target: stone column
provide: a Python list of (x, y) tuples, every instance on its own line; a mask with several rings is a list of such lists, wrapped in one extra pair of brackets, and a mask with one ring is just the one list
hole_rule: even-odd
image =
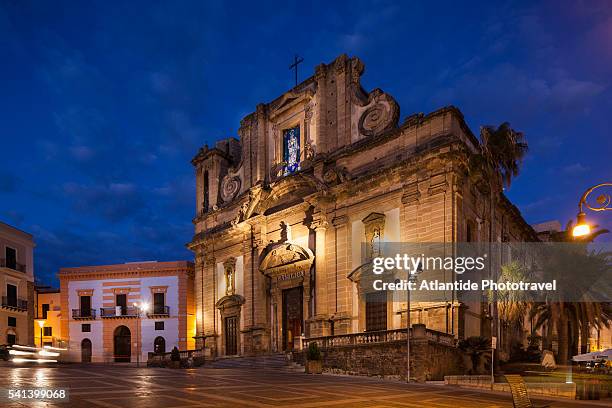
[(311, 229), (315, 229), (315, 300), (315, 314), (310, 321), (310, 337), (316, 337), (330, 335), (330, 328), (328, 304), (328, 277), (326, 257), (326, 235), (328, 223), (322, 214), (316, 215), (311, 224)]

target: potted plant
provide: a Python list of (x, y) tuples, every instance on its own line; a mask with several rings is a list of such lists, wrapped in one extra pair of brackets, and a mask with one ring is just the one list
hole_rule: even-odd
[(179, 351), (177, 347), (176, 346), (172, 349), (171, 354), (170, 368), (180, 368), (180, 364), (181, 360)]
[(315, 342), (310, 342), (307, 353), (306, 369), (306, 373), (313, 374), (322, 374), (322, 368), (321, 353), (317, 343)]

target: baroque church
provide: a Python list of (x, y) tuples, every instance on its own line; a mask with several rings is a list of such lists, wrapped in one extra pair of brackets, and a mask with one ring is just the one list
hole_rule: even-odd
[(195, 253), (196, 347), (207, 347), (213, 356), (262, 354), (300, 349), (305, 339), (405, 329), (409, 309), (410, 321), (459, 339), (474, 335), (491, 336), (491, 314), (484, 302), (462, 302), (452, 293), (436, 302), (392, 302), (387, 292), (369, 292), (359, 284), (364, 247), (374, 242), (495, 242), (532, 240), (534, 232), (503, 194), (495, 201), (495, 211), (490, 211), (490, 199), (484, 188), (469, 177), (468, 156), (480, 146), (457, 107), (445, 107), (428, 114), (414, 114), (401, 120), (396, 99), (380, 89), (366, 91), (359, 82), (365, 68), (360, 58), (341, 55), (329, 64), (318, 64), (313, 75), (274, 100), (257, 105), (256, 110), (242, 119), (238, 137), (221, 140), (213, 147), (203, 146), (192, 161), (196, 172), (197, 210), (194, 236), (188, 247)]

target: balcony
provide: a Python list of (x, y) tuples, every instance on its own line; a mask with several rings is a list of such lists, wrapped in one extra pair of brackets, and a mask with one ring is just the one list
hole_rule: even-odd
[(169, 306), (154, 306), (152, 311), (147, 313), (147, 316), (152, 317), (167, 317), (170, 315), (169, 310)]
[(6, 258), (0, 258), (0, 267), (4, 267), (10, 269), (26, 273), (26, 265), (15, 262), (7, 262)]
[(3, 296), (2, 299), (2, 307), (14, 310), (21, 311), (27, 311), (28, 309), (28, 301), (23, 299), (13, 298), (14, 297)]
[(139, 311), (137, 307), (133, 307), (108, 307), (100, 308), (100, 318), (124, 318), (139, 317)]
[(94, 309), (72, 309), (72, 318), (76, 320), (94, 320), (96, 317), (96, 310)]

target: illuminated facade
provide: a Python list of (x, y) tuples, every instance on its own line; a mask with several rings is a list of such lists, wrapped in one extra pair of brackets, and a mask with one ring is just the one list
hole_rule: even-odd
[[(37, 287), (35, 289), (35, 299), (36, 319), (34, 323), (34, 331), (35, 345), (39, 347), (44, 346), (61, 347), (65, 346), (61, 328), (61, 298), (59, 289), (47, 287)], [(42, 322), (42, 327), (39, 323)]]
[[(485, 185), (470, 179), (467, 167), (469, 153), (478, 150), (478, 142), (455, 107), (446, 107), (426, 115), (412, 115), (399, 122), (399, 107), (393, 97), (379, 88), (367, 93), (359, 82), (365, 66), (358, 58), (342, 55), (331, 63), (318, 65), (314, 75), (268, 104), (261, 104), (240, 122), (239, 139), (229, 138), (201, 149), (192, 161), (196, 171), (197, 211), (194, 236), (188, 247), (194, 251), (198, 345), (212, 349), (213, 355), (235, 355), (290, 351), (301, 346), (301, 339), (406, 328), (407, 302), (391, 302), (385, 293), (365, 293), (359, 286), (364, 242), (370, 257), (378, 252), (382, 242), (441, 242), (521, 240), (535, 235), (512, 204), (501, 194), (496, 200), (495, 220), (491, 221)], [(411, 321), (458, 338), (490, 333), (491, 322), (479, 303), (465, 304), (450, 293), (446, 301), (426, 304), (410, 303)]]
[(85, 362), (135, 362), (140, 352), (140, 361), (147, 361), (148, 352), (168, 352), (175, 346), (181, 350), (194, 349), (195, 313), (193, 299), (193, 264), (185, 261), (173, 262), (145, 262), (60, 269), (59, 273), (61, 292), (62, 333), (64, 333), (74, 360)]
[(0, 311), (0, 344), (34, 345), (34, 332), (33, 328), (35, 315), (34, 298), (34, 274), (33, 255), (34, 243), (32, 235), (6, 224), (0, 222), (0, 292), (1, 296)]

